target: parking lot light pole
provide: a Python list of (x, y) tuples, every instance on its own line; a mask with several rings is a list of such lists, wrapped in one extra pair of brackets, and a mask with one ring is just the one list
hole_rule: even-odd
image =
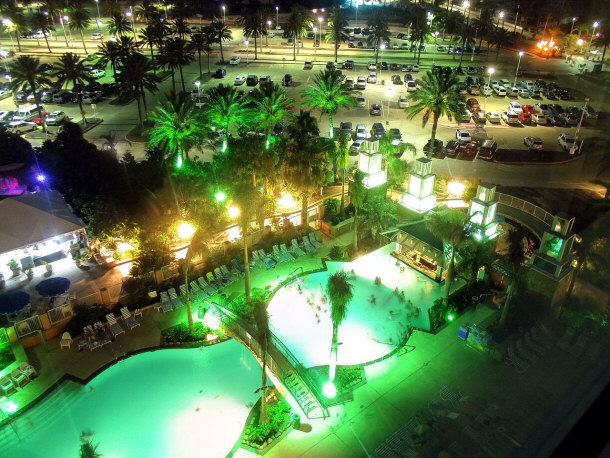
[(318, 29), (315, 25), (313, 28), (314, 34), (314, 61), (316, 61), (317, 50), (316, 43), (316, 33)]
[(388, 98), (388, 107), (386, 117), (386, 125), (389, 125), (389, 121), (390, 103), (390, 99), (394, 92), (394, 88), (391, 86), (390, 86), (386, 88), (386, 94)]
[(514, 86), (515, 88), (517, 79), (520, 63), (521, 58), (524, 54), (524, 51), (519, 51), (518, 53), (519, 55), (517, 67), (513, 84), (513, 88)]
[(276, 30), (278, 26), (279, 28), (279, 6), (276, 5), (275, 7), (276, 11)]
[(358, 9), (359, 5), (358, 0), (355, 1), (356, 15), (355, 27), (358, 27)]
[(223, 23), (226, 23), (226, 7), (223, 3), (223, 5), (221, 5), (221, 7), (223, 14)]
[(268, 48), (269, 46), (269, 44), (268, 40), (269, 36), (269, 29), (271, 29), (272, 22), (271, 20), (267, 20), (267, 25), (268, 27), (266, 37), (266, 44)]
[(197, 88), (198, 96), (199, 97), (201, 97), (200, 88), (200, 84), (201, 84), (199, 80), (196, 80), (194, 83)]
[(386, 47), (386, 45), (385, 43), (381, 43), (380, 46), (381, 52), (379, 76), (379, 79), (381, 79), (382, 66), (383, 60), (383, 52)]
[(572, 147), (570, 151), (570, 154), (574, 155), (578, 147), (578, 135), (582, 124), (586, 109), (587, 109), (587, 105), (590, 101), (590, 97), (586, 97), (585, 100), (585, 104), (583, 108), (579, 122), (575, 133), (573, 146)]
[[(487, 86), (491, 88), (490, 84), (491, 76), (495, 71), (495, 69), (494, 67), (490, 67), (488, 70), (489, 77), (488, 80), (488, 84)], [(484, 112), (486, 108), (486, 101), (488, 96), (486, 95), (485, 94), (484, 105)]]
[(246, 45), (247, 59), (247, 65), (249, 65), (249, 40), (245, 40), (242, 42)]
[(102, 21), (101, 22), (101, 17), (99, 7), (99, 0), (95, 0), (96, 5), (97, 9), (97, 19), (96, 23), (97, 25), (98, 31), (101, 35), (101, 30), (100, 26)]
[(596, 20), (593, 24), (593, 30), (588, 48), (588, 52), (590, 53), (592, 45), (592, 42), (595, 36), (595, 31), (598, 26), (599, 26), (599, 22), (597, 21)]
[(577, 19), (576, 17), (572, 17), (572, 22), (570, 34), (571, 36), (573, 33), (573, 31), (576, 19)]

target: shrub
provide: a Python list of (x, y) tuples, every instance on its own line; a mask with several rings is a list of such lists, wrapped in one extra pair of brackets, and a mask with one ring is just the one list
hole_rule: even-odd
[(337, 370), (335, 382), (336, 387), (339, 392), (345, 391), (349, 389), (360, 382), (363, 378), (363, 370), (360, 368), (343, 367), (339, 367)]
[(440, 298), (434, 301), (434, 305), (429, 309), (429, 314), (431, 327), (431, 331), (435, 331), (444, 324), (447, 320), (447, 316), (457, 313), (455, 306), (449, 303), (446, 303)]
[(90, 305), (82, 304), (78, 304), (73, 307), (74, 315), (66, 326), (65, 331), (70, 333), (72, 336), (81, 334), (84, 327), (92, 324), (98, 321), (103, 321), (108, 311), (103, 305), (99, 304)]
[(267, 415), (269, 420), (269, 424), (255, 424), (249, 427), (246, 431), (244, 438), (245, 441), (259, 445), (263, 445), (267, 440), (282, 430), (282, 427), (287, 420), (290, 412), (290, 406), (284, 401), (279, 400), (277, 404), (267, 406)]
[(347, 251), (346, 247), (337, 245), (334, 245), (331, 249), (329, 253), (329, 255), (330, 259), (334, 261), (338, 261), (346, 259), (347, 255)]
[(327, 197), (322, 201), (322, 205), (324, 209), (324, 220), (330, 221), (337, 215), (338, 209), (338, 202), (336, 198), (332, 197)]
[(11, 364), (15, 361), (15, 357), (12, 350), (10, 342), (8, 340), (0, 344), (0, 371), (6, 367)]
[(206, 342), (206, 336), (210, 331), (209, 327), (204, 326), (199, 322), (194, 323), (194, 328), (193, 332), (190, 332), (186, 323), (182, 323), (166, 329), (162, 331), (162, 336), (166, 343), (197, 343)]

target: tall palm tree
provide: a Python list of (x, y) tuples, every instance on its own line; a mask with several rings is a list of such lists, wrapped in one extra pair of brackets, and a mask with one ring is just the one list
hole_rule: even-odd
[(118, 46), (120, 55), (119, 60), (123, 61), (129, 58), (129, 56), (137, 50), (138, 44), (130, 35), (124, 35), (119, 37), (115, 42)]
[(172, 32), (182, 39), (185, 40), (187, 36), (191, 34), (191, 30), (188, 24), (184, 18), (178, 18), (172, 21), (171, 28)]
[(119, 84), (119, 92), (124, 96), (134, 95), (137, 101), (140, 126), (143, 125), (143, 119), (141, 107), (141, 101), (147, 111), (146, 102), (145, 89), (151, 92), (156, 92), (158, 85), (161, 81), (159, 77), (154, 73), (154, 68), (151, 62), (143, 55), (137, 52), (132, 54), (122, 62), (121, 69), (121, 78)]
[(602, 33), (597, 37), (593, 40), (593, 44), (599, 47), (603, 47), (603, 51), (601, 59), (601, 64), (603, 69), (603, 66), (607, 49), (610, 44), (610, 34), (605, 32), (606, 29), (610, 27), (610, 25), (606, 24), (602, 26)]
[[(472, 239), (465, 227), (468, 217), (464, 212), (458, 209), (450, 209), (443, 207), (427, 214), (425, 218), (426, 224), (426, 228), (433, 234), (442, 241), (448, 251), (449, 261), (445, 280), (444, 297), (445, 303), (448, 298), (455, 274), (455, 264), (456, 254), (460, 247)], [(445, 262), (445, 255), (443, 259)]]
[(69, 26), (70, 30), (74, 30), (79, 32), (81, 36), (82, 43), (86, 54), (88, 54), (84, 37), (83, 31), (89, 28), (91, 24), (91, 17), (89, 13), (81, 3), (71, 3), (69, 10), (69, 18), (70, 16)]
[(387, 176), (389, 164), (395, 158), (401, 156), (404, 152), (409, 151), (415, 154), (417, 150), (414, 144), (407, 142), (401, 142), (396, 145), (392, 134), (388, 129), (379, 140), (379, 145), (378, 150), (382, 155), (384, 162), (384, 168)]
[(345, 30), (349, 23), (347, 17), (346, 9), (341, 8), (337, 5), (335, 5), (330, 8), (328, 13), (329, 25), (327, 39), (333, 41), (335, 44), (334, 54), (336, 63), (338, 60), (338, 50), (340, 43), (345, 43), (349, 37), (345, 31)]
[(99, 62), (104, 65), (110, 64), (112, 69), (115, 82), (117, 82), (117, 75), (116, 71), (122, 51), (117, 42), (109, 40), (98, 46), (97, 54), (99, 58)]
[(309, 28), (312, 26), (313, 17), (311, 11), (299, 5), (292, 6), (292, 11), (287, 24), (285, 28), (285, 32), (288, 36), (293, 38), (293, 60), (296, 60), (296, 48), (299, 38), (305, 37)]
[(320, 116), (328, 115), (329, 125), (329, 138), (333, 138), (334, 132), (332, 116), (337, 113), (339, 108), (348, 108), (356, 105), (357, 102), (354, 96), (355, 92), (349, 90), (346, 85), (341, 82), (341, 71), (331, 69), (327, 69), (316, 74), (313, 83), (309, 85), (309, 89), (300, 92), (304, 100), (302, 105), (321, 109)]
[(333, 327), (331, 346), (331, 353), (329, 367), (329, 381), (333, 382), (335, 378), (337, 361), (338, 333), (338, 328), (347, 316), (349, 302), (353, 299), (353, 286), (349, 281), (347, 274), (343, 271), (339, 271), (329, 276), (326, 287), (326, 291), (330, 303), (331, 313), (331, 319)]
[(80, 453), (79, 458), (100, 458), (104, 455), (98, 451), (99, 444), (93, 444), (90, 440), (85, 442), (81, 443), (80, 449)]
[(3, 13), (8, 21), (3, 21), (3, 23), (9, 32), (14, 31), (16, 36), (19, 52), (21, 51), (20, 35), (28, 31), (28, 26), (26, 18), (21, 9), (16, 3), (11, 2), (3, 8)]
[(11, 80), (9, 86), (12, 91), (16, 92), (22, 90), (26, 91), (29, 89), (34, 96), (34, 99), (40, 119), (43, 119), (43, 127), (46, 133), (46, 125), (44, 122), (40, 100), (39, 88), (52, 85), (50, 79), (43, 74), (40, 69), (40, 59), (29, 56), (19, 56), (14, 63), (11, 73)]
[[(430, 144), (434, 146), (439, 117), (443, 115), (447, 116), (449, 120), (455, 119), (459, 121), (462, 115), (465, 111), (465, 97), (460, 94), (457, 86), (458, 82), (457, 76), (453, 73), (439, 72), (441, 73), (433, 73), (429, 70), (420, 81), (418, 85), (418, 91), (410, 93), (408, 97), (411, 103), (409, 107), (405, 109), (408, 119), (412, 119), (419, 114), (423, 112), (422, 123), (425, 127), (432, 115), (433, 121)], [(428, 157), (430, 158), (435, 148), (430, 147)]]
[(32, 29), (39, 30), (43, 32), (44, 37), (49, 53), (52, 53), (48, 40), (47, 36), (53, 29), (50, 17), (41, 12), (34, 12), (29, 18)]
[(257, 333), (256, 337), (261, 349), (262, 376), (261, 393), (261, 407), (259, 423), (269, 423), (266, 406), (266, 387), (267, 383), (266, 364), (269, 344), (271, 340), (271, 332), (269, 328), (269, 315), (267, 309), (267, 302), (257, 299), (254, 304), (253, 309), (254, 321), (256, 325)]
[(175, 89), (175, 81), (174, 72), (176, 68), (179, 69), (181, 80), (182, 90), (186, 92), (183, 70), (183, 66), (188, 65), (193, 60), (193, 56), (188, 52), (187, 43), (184, 39), (177, 37), (166, 40), (162, 56), (163, 61), (172, 71), (172, 84)]
[(238, 19), (237, 24), (242, 27), (243, 33), (246, 38), (254, 38), (254, 49), (255, 55), (254, 59), (257, 60), (257, 41), (260, 37), (262, 43), (262, 37), (267, 35), (267, 26), (265, 18), (257, 11), (248, 11)]
[[(210, 64), (210, 57), (212, 50), (212, 46), (215, 42), (215, 37), (213, 28), (209, 25), (200, 28), (200, 32), (198, 34), (201, 38), (196, 39), (201, 41), (201, 47), (199, 47), (199, 41), (196, 48), (192, 48), (200, 54), (202, 51), (206, 53), (207, 57), (207, 73), (211, 73)], [(200, 72), (201, 74), (201, 67)]]
[(177, 160), (179, 164), (189, 159), (188, 153), (191, 148), (201, 142), (205, 137), (206, 130), (202, 112), (194, 104), (190, 95), (171, 93), (166, 96), (166, 100), (160, 103), (156, 110), (148, 114), (147, 119), (154, 125), (147, 132), (149, 139), (148, 143), (151, 148), (159, 147), (164, 151), (165, 155)]
[(40, 2), (41, 10), (47, 12), (50, 24), (55, 35), (55, 39), (57, 40), (56, 22), (56, 19), (62, 11), (62, 3), (58, 0), (44, 0)]
[(488, 44), (496, 47), (496, 62), (499, 56), (499, 52), (507, 45), (512, 44), (513, 38), (513, 34), (507, 30), (503, 28), (499, 28), (492, 33), (488, 39)]
[(507, 251), (505, 258), (506, 264), (509, 270), (507, 275), (508, 277), (508, 284), (502, 311), (499, 323), (501, 326), (505, 324), (508, 316), (508, 312), (510, 308), (510, 303), (514, 294), (515, 288), (519, 278), (520, 270), (525, 260), (526, 249), (523, 242), (524, 234), (522, 230), (518, 229), (511, 229), (508, 234), (507, 243), (508, 244)]
[(347, 169), (349, 162), (349, 142), (350, 138), (342, 132), (336, 140), (335, 150), (336, 148), (335, 155), (337, 165), (341, 170), (341, 185), (342, 183), (340, 206), (340, 215), (343, 216), (345, 211), (345, 185)]
[(276, 83), (270, 85), (266, 85), (257, 89), (257, 95), (254, 100), (255, 106), (253, 120), (259, 129), (262, 128), (265, 135), (266, 145), (268, 149), (271, 139), (271, 133), (275, 126), (286, 127), (292, 116), (292, 112), (288, 109), (294, 105), (294, 100), (288, 97), (284, 89)]
[(119, 37), (132, 33), (133, 31), (132, 27), (130, 22), (124, 14), (118, 13), (114, 13), (111, 17), (108, 26), (108, 30), (111, 35), (115, 35)]
[(353, 250), (355, 253), (358, 249), (358, 212), (365, 202), (366, 194), (366, 190), (363, 181), (366, 175), (360, 170), (356, 168), (351, 182), (349, 183), (350, 199), (354, 207), (354, 221), (353, 244)]
[(154, 20), (159, 17), (159, 11), (155, 5), (152, 0), (141, 0), (140, 4), (136, 5), (134, 9), (135, 18), (139, 21), (148, 25)]
[(458, 36), (460, 45), (461, 43), (460, 59), (459, 66), (461, 66), (463, 61), (464, 54), (466, 53), (466, 49), (470, 46), (470, 47), (474, 47), (475, 43), (475, 39), (473, 33), (473, 28), (467, 24), (465, 24), (460, 31)]
[(364, 203), (361, 210), (362, 214), (361, 219), (359, 224), (362, 230), (370, 234), (372, 239), (379, 244), (379, 235), (392, 224), (398, 221), (396, 204), (380, 196), (368, 200)]
[(316, 119), (312, 116), (310, 111), (303, 111), (301, 108), (298, 115), (294, 116), (291, 123), (288, 126), (287, 131), (290, 137), (300, 137), (305, 135), (314, 136), (319, 136), (319, 129), (318, 124)]
[(480, 241), (475, 239), (468, 242), (458, 248), (457, 252), (461, 259), (460, 263), (456, 268), (457, 273), (466, 279), (469, 288), (477, 281), (477, 275), (480, 268), (485, 267), (489, 270), (493, 261), (497, 258), (495, 250), (498, 241), (486, 239)]
[(141, 30), (138, 36), (140, 40), (140, 45), (149, 47), (154, 72), (156, 72), (155, 58), (153, 48), (157, 43), (157, 37), (153, 25), (149, 24), (145, 28)]
[[(54, 70), (53, 75), (56, 79), (56, 85), (65, 89), (72, 88), (94, 81), (94, 78), (90, 77), (85, 67), (86, 63), (85, 59), (80, 59), (78, 55), (68, 52), (59, 56), (57, 61), (54, 65)], [(77, 93), (79, 107), (82, 115), (83, 124), (86, 124), (86, 119), (83, 108), (82, 101), (82, 91), (78, 90)]]
[(216, 88), (213, 87), (206, 91), (206, 95), (204, 105), (202, 111), (206, 114), (209, 124), (216, 127), (223, 132), (225, 140), (227, 139), (230, 127), (235, 124), (241, 124), (244, 120), (244, 108), (246, 101), (240, 97), (236, 89), (232, 86), (220, 84)]
[(221, 58), (221, 63), (225, 62), (224, 61), (223, 47), (222, 46), (223, 42), (228, 41), (233, 39), (232, 32), (231, 28), (227, 24), (222, 21), (218, 20), (213, 20), (210, 25), (214, 33), (215, 38), (215, 42), (219, 44), (220, 48)]
[(368, 18), (367, 25), (370, 30), (370, 34), (367, 38), (367, 44), (375, 49), (375, 62), (378, 63), (379, 52), (382, 43), (389, 44), (390, 40), (390, 33), (387, 14), (382, 8), (376, 8)]
[(282, 165), (283, 175), (288, 185), (294, 187), (301, 196), (301, 220), (303, 225), (307, 225), (308, 204), (308, 200), (311, 193), (318, 191), (326, 184), (327, 168), (327, 155), (329, 148), (333, 146), (328, 140), (318, 137), (304, 137), (289, 140), (286, 145), (285, 156)]

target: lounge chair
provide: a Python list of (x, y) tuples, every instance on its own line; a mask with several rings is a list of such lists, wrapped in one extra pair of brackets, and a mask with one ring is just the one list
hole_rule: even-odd
[(512, 344), (508, 346), (508, 356), (507, 358), (510, 363), (516, 367), (519, 372), (525, 372), (530, 366), (528, 362), (516, 355)]
[(213, 272), (215, 277), (217, 281), (225, 285), (227, 285), (231, 282), (227, 276), (221, 272), (220, 267), (216, 267)]
[(180, 288), (181, 295), (186, 299), (188, 293), (189, 300), (191, 301), (191, 302), (195, 300), (195, 298), (192, 292), (193, 291), (187, 291), (186, 285), (185, 284), (181, 284), (179, 288)]
[(546, 336), (536, 327), (532, 327), (530, 331), (532, 337), (535, 342), (539, 345), (543, 347), (547, 350), (548, 350), (553, 346), (553, 342)]
[(230, 272), (226, 265), (224, 265), (220, 267), (220, 270), (224, 277), (227, 278), (230, 283), (231, 283), (237, 280), (237, 277)]
[(28, 377), (17, 368), (16, 368), (11, 372), (10, 377), (16, 387), (22, 387), (26, 385), (29, 381)]
[(173, 306), (168, 294), (166, 291), (164, 291), (160, 293), (161, 303), (161, 308), (164, 313), (168, 312), (173, 310)]
[(535, 363), (539, 358), (534, 352), (526, 348), (521, 340), (516, 341), (516, 350), (518, 355), (522, 358), (526, 360), (531, 363)]
[(293, 260), (295, 259), (293, 255), (288, 251), (286, 244), (281, 244), (280, 246), (281, 252), (285, 255), (287, 260)]
[(190, 282), (190, 289), (192, 293), (200, 298), (205, 298), (209, 296), (199, 285), (196, 280), (194, 280)]
[(19, 367), (19, 370), (23, 373), (31, 380), (31, 379), (36, 377), (37, 376), (37, 372), (33, 366), (26, 362), (22, 362)]
[(224, 283), (222, 282), (217, 281), (212, 272), (207, 272), (206, 277), (207, 283), (217, 290), (220, 290), (224, 285)]
[(239, 274), (244, 275), (245, 273), (245, 269), (236, 259), (232, 259), (231, 262), (231, 263), (235, 269)]
[(446, 386), (445, 386), (441, 388), (440, 392), (440, 396), (442, 400), (450, 401), (454, 403), (456, 403), (460, 402), (463, 398), (463, 396), (458, 392), (457, 392)]
[(181, 308), (183, 304), (178, 295), (174, 287), (167, 290), (169, 297), (172, 304), (175, 309)]
[(386, 439), (386, 442), (396, 451), (400, 452), (400, 456), (409, 457), (416, 457), (417, 453), (409, 446), (409, 441), (406, 442), (399, 437), (398, 433), (394, 433)]
[(525, 335), (525, 344), (531, 349), (539, 356), (543, 356), (546, 352), (546, 348), (540, 345), (534, 341), (529, 332), (528, 331)]
[(291, 248), (293, 252), (297, 257), (305, 254), (305, 252), (300, 248), (296, 239), (292, 239), (291, 244)]
[(287, 259), (285, 254), (281, 252), (277, 244), (272, 247), (273, 255), (279, 262), (283, 262), (288, 260), (290, 259)]
[(96, 338), (100, 341), (100, 345), (102, 346), (107, 344), (111, 342), (111, 339), (101, 321), (95, 322), (94, 325)]
[(106, 315), (109, 330), (115, 338), (119, 335), (125, 332), (123, 328), (119, 325), (113, 313), (110, 313)]
[(131, 315), (127, 307), (124, 307), (120, 309), (123, 320), (131, 330), (135, 327), (140, 326), (140, 323), (133, 317)]
[(12, 392), (16, 391), (16, 387), (15, 386), (9, 377), (5, 376), (1, 378), (0, 379), (0, 391), (5, 395), (7, 395)]
[(211, 296), (212, 295), (216, 293), (216, 288), (215, 288), (207, 283), (204, 277), (199, 277), (197, 281), (204, 293)]
[(261, 249), (257, 251), (257, 253), (262, 262), (265, 264), (267, 269), (275, 267), (277, 263), (273, 258), (265, 253), (264, 250)]
[(87, 340), (85, 336), (85, 345), (90, 349), (88, 350), (92, 351), (97, 348), (101, 348), (101, 340), (98, 339), (91, 325), (90, 325), (83, 327), (84, 331), (84, 335), (87, 336), (88, 333), (92, 334), (94, 337), (92, 341)]
[(309, 232), (309, 238), (312, 245), (316, 248), (322, 247), (322, 243), (319, 242), (316, 237), (315, 232), (311, 232), (310, 234)]
[(399, 456), (385, 443), (381, 443), (377, 448), (375, 451), (375, 456), (382, 458), (394, 458)]
[(71, 347), (72, 340), (71, 336), (68, 332), (64, 332), (62, 335), (62, 337), (60, 343), (60, 349), (66, 347), (70, 349)]
[(316, 250), (315, 249), (314, 247), (307, 236), (306, 236), (304, 237), (303, 238), (303, 245), (307, 253), (311, 252)]

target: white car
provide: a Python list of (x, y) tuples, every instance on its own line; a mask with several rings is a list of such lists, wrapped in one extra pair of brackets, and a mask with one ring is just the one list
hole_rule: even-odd
[(419, 66), (418, 64), (415, 64), (411, 65), (411, 72), (419, 72)]
[(367, 67), (368, 70), (376, 70), (376, 63), (372, 61), (369, 61)]
[(567, 151), (571, 150), (574, 145), (574, 136), (568, 133), (561, 133), (558, 137), (558, 142), (561, 147), (566, 151)]
[(519, 102), (515, 101), (511, 101), (508, 105), (508, 110), (513, 112), (517, 114), (518, 115), (523, 113), (523, 110)]
[(409, 107), (409, 103), (408, 99), (404, 95), (400, 95), (398, 99), (398, 104), (399, 108), (405, 108)]
[(469, 131), (464, 129), (456, 129), (456, 139), (461, 143), (469, 143), (471, 140), (471, 136)]
[(356, 99), (358, 107), (366, 107), (366, 100), (364, 96), (358, 96)]
[(14, 121), (9, 124), (7, 130), (11, 133), (21, 134), (27, 132), (32, 131), (37, 129), (37, 125), (33, 122), (23, 121)]
[(229, 61), (229, 64), (232, 65), (238, 65), (241, 61), (241, 57), (239, 56), (232, 56)]
[(519, 96), (525, 98), (529, 98), (530, 96), (530, 92), (527, 88), (523, 88), (523, 87), (519, 89)]
[(368, 133), (365, 125), (363, 124), (357, 124), (356, 129), (356, 139), (365, 139), (368, 137)]
[(417, 88), (415, 81), (411, 80), (409, 80), (405, 82), (405, 84), (407, 92), (414, 92), (418, 89)]
[(367, 82), (365, 77), (363, 76), (359, 76), (358, 75), (356, 84), (355, 88), (361, 90), (366, 89), (366, 86)]
[(45, 122), (49, 125), (57, 125), (61, 123), (65, 120), (66, 116), (64, 112), (60, 110), (56, 110), (47, 115), (46, 119), (45, 117)]
[(517, 114), (511, 111), (506, 110), (501, 112), (501, 119), (503, 120), (508, 124), (519, 124), (519, 118)]
[(102, 40), (103, 36), (103, 34), (98, 32), (99, 33), (94, 33), (91, 35), (91, 39), (94, 40)]
[(524, 145), (528, 147), (528, 149), (533, 150), (543, 150), (543, 142), (542, 138), (529, 136), (524, 138)]
[(363, 143), (364, 143), (365, 139), (363, 138), (357, 138), (352, 144), (349, 149), (349, 152), (353, 155), (355, 155), (359, 153)]
[(102, 77), (105, 75), (105, 71), (101, 69), (94, 68), (89, 72), (91, 76), (97, 79)]
[(355, 88), (355, 82), (353, 77), (347, 77), (344, 82), (344, 83), (347, 88), (347, 89), (352, 90)]
[(485, 85), (480, 88), (480, 92), (485, 96), (490, 96), (493, 92), (492, 88), (488, 85)]
[(505, 79), (500, 79), (500, 85), (504, 86), (506, 88), (511, 86), (509, 80), (504, 78)]
[(376, 72), (372, 70), (367, 78), (367, 83), (376, 84), (377, 78)]
[(235, 78), (234, 85), (238, 86), (243, 85), (246, 79), (245, 76), (241, 75), (236, 75)]
[(507, 92), (509, 97), (518, 97), (519, 95), (519, 88), (518, 88), (514, 86), (512, 87), (508, 87), (508, 88)]
[(470, 122), (472, 115), (471, 111), (467, 109), (466, 109), (463, 114), (460, 121), (464, 123), (466, 123)]
[(95, 93), (86, 93), (88, 94), (84, 94), (82, 98), (82, 102), (85, 104), (92, 104), (97, 103), (100, 99), (99, 95)]
[(549, 106), (549, 105), (542, 103), (538, 103), (534, 105), (534, 109), (535, 109), (537, 113), (541, 113), (548, 116), (549, 115), (553, 114), (552, 110)]
[(500, 85), (497, 85), (493, 87), (493, 91), (499, 96), (506, 96), (506, 91), (505, 87)]
[(492, 123), (500, 123), (501, 121), (500, 115), (497, 113), (499, 112), (491, 111), (486, 114), (488, 120)]

